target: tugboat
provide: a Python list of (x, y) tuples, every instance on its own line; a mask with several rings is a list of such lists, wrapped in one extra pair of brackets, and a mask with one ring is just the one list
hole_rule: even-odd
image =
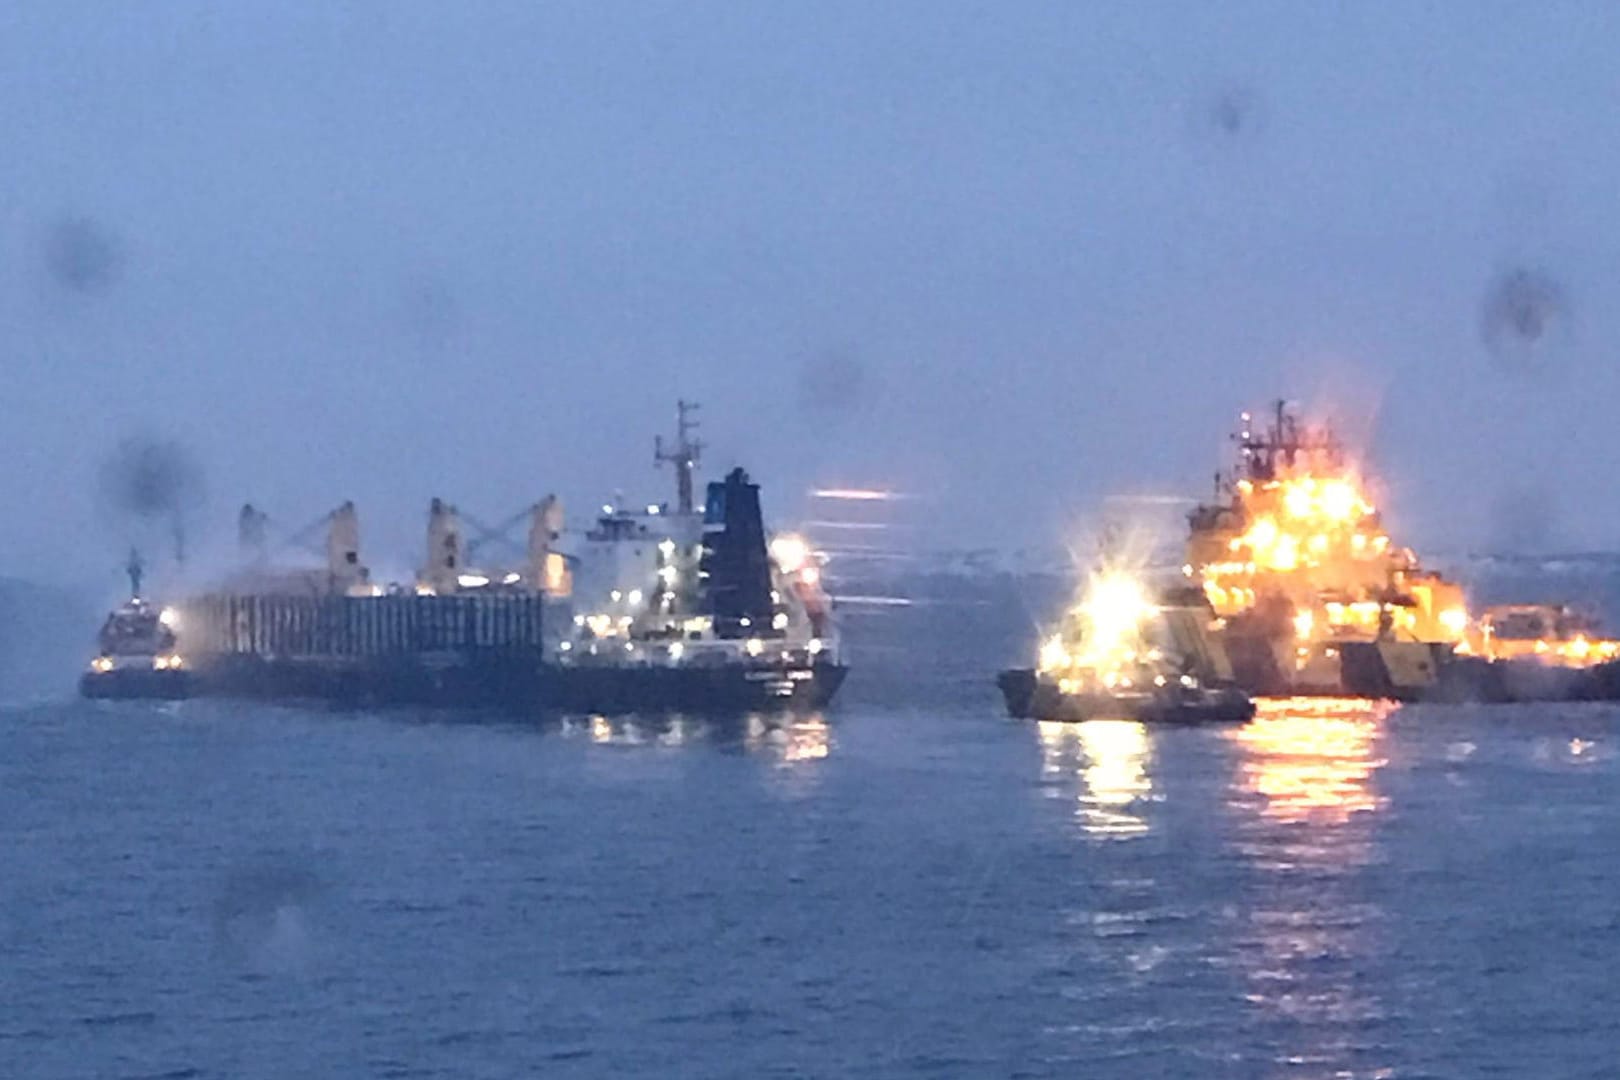
[(1243, 689), (1264, 696), (1319, 695), (1414, 699), (1431, 695), (1454, 648), (1464, 643), (1471, 621), (1461, 585), (1422, 567), (1413, 551), (1393, 544), (1353, 462), (1330, 425), (1305, 423), (1281, 400), (1262, 431), (1248, 412), (1241, 415), (1236, 469), (1216, 475), (1216, 499), (1191, 511), (1184, 575), (1201, 588), (1219, 620), (1219, 634)]
[(131, 598), (109, 614), (98, 635), (98, 652), (80, 681), (80, 693), (87, 698), (145, 698), (168, 699), (188, 697), (192, 688), (190, 674), (177, 650), (177, 641), (172, 626), (173, 611), (156, 607), (141, 596), (143, 568), (139, 555), (133, 552), (126, 570), (131, 582)]
[(1199, 592), (1180, 587), (1161, 593), (1156, 602), (1141, 582), (1129, 574), (1107, 571), (1092, 578), (1084, 600), (1066, 614), (1059, 628), (1041, 645), (1038, 668), (1002, 671), (997, 681), (1013, 718), (1074, 722), (1096, 719), (1120, 719), (1169, 724), (1231, 723), (1248, 721), (1256, 713), (1252, 700), (1233, 684), (1230, 663), (1207, 629), (1214, 615)]
[(1620, 641), (1605, 639), (1594, 622), (1558, 605), (1516, 605), (1471, 614), (1461, 584), (1422, 566), (1416, 554), (1391, 542), (1359, 471), (1329, 424), (1304, 422), (1284, 401), (1276, 401), (1263, 431), (1248, 412), (1241, 415), (1236, 469), (1217, 474), (1214, 500), (1191, 511), (1183, 575), (1203, 592), (1217, 617), (1217, 633), (1243, 690), (1259, 696), (1344, 696), (1405, 701), (1510, 701), (1620, 698)]

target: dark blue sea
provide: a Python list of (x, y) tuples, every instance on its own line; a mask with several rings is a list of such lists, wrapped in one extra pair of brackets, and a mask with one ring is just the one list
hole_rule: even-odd
[(1620, 711), (1604, 706), (1429, 709), (1293, 703), (1239, 728), (1152, 730), (1121, 722), (1042, 726), (1002, 720), (987, 694), (927, 709), (862, 703), (858, 695), (820, 717), (651, 722), (400, 712), (362, 714), (203, 702), (164, 706), (43, 701), (0, 709), (0, 1078), (502, 1077), (1595, 1077), (1620, 1075)]

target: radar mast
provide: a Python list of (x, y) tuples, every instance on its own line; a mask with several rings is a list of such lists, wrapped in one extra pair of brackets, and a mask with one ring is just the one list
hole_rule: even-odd
[(131, 598), (135, 600), (141, 599), (142, 584), (144, 573), (144, 564), (137, 549), (132, 548), (125, 569), (130, 582)]
[(679, 513), (688, 514), (694, 512), (694, 470), (700, 459), (703, 443), (692, 436), (699, 424), (694, 415), (699, 407), (698, 403), (679, 400), (677, 404), (677, 433), (674, 445), (666, 448), (662, 436), (655, 439), (655, 464), (671, 463), (675, 466), (677, 485), (677, 505)]

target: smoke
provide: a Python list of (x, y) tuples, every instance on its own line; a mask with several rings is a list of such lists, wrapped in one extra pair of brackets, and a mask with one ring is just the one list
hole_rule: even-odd
[(1487, 287), (1481, 311), (1481, 334), (1488, 351), (1503, 367), (1520, 372), (1545, 373), (1558, 344), (1568, 335), (1570, 324), (1570, 306), (1566, 291), (1559, 281), (1543, 269), (1521, 266), (1502, 271)]
[(122, 274), (125, 260), (122, 241), (114, 231), (90, 217), (64, 217), (49, 225), (44, 235), (42, 256), (46, 273), (57, 286), (67, 291), (82, 295), (103, 295), (116, 285)]
[(177, 558), (184, 558), (184, 529), (187, 515), (202, 503), (204, 496), (203, 470), (193, 454), (178, 442), (134, 435), (123, 440), (103, 462), (100, 487), (104, 504), (114, 515), (127, 522), (145, 525), (162, 525), (172, 529)]
[(201, 501), (203, 489), (202, 470), (192, 454), (177, 442), (136, 436), (124, 439), (103, 465), (102, 490), (110, 506), (119, 513), (143, 519), (158, 519), (195, 508)]

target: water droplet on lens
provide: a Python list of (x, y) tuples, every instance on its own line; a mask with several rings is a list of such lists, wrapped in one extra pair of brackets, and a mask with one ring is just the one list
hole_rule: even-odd
[(59, 287), (83, 295), (102, 294), (115, 285), (121, 274), (124, 260), (121, 241), (114, 232), (94, 219), (86, 217), (62, 218), (49, 226), (44, 237), (43, 254), (46, 272)]
[(1523, 371), (1545, 371), (1554, 361), (1555, 350), (1568, 330), (1570, 310), (1566, 291), (1558, 280), (1544, 270), (1528, 267), (1516, 267), (1499, 274), (1487, 289), (1482, 310), (1482, 338), (1492, 356), (1507, 368)]

